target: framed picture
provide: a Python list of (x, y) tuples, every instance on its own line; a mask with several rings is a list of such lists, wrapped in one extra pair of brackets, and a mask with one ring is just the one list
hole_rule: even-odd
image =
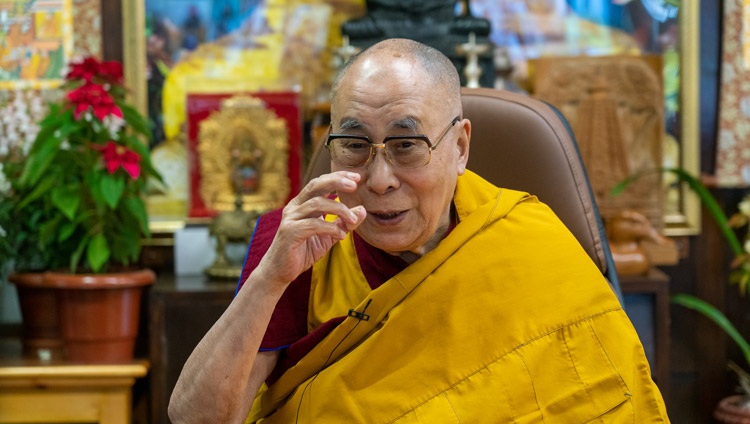
[(102, 48), (100, 0), (51, 0), (43, 1), (21, 0), (0, 0), (0, 118), (0, 160), (11, 151), (27, 151), (38, 131), (38, 122), (48, 113), (47, 103), (59, 101), (63, 94), (58, 88), (62, 84), (67, 66), (71, 61), (87, 56), (101, 57)]
[[(467, 3), (475, 16), (486, 16), (493, 24), (492, 40), (497, 46), (507, 49), (517, 70), (523, 72), (529, 59), (551, 55), (610, 55), (617, 46), (633, 52), (660, 54), (664, 57), (665, 109), (671, 111), (664, 126), (675, 141), (675, 163), (666, 163), (697, 174), (699, 169), (698, 83), (699, 73), (699, 1), (649, 0), (614, 1), (608, 0), (474, 0)], [(292, 63), (305, 65), (302, 81), (318, 78), (327, 59), (318, 55), (323, 35), (336, 36), (331, 32), (325, 33), (320, 20), (328, 19), (327, 25), (335, 24), (343, 17), (359, 12), (362, 1), (321, 2), (318, 9), (312, 8), (282, 20), (292, 28), (299, 28), (304, 37), (296, 38)], [(133, 88), (133, 101), (144, 111), (148, 110), (147, 63), (147, 21), (152, 18), (147, 14), (146, 0), (135, 0), (123, 3), (123, 24), (126, 78), (137, 83)], [(690, 235), (700, 232), (700, 201), (688, 190), (675, 186), (664, 209), (665, 233), (669, 235)], [(190, 3), (197, 7), (191, 11), (204, 11), (204, 29), (196, 33), (198, 38), (221, 32), (220, 5), (227, 5), (239, 12), (260, 5), (276, 5), (282, 2), (233, 1), (191, 1), (171, 0), (181, 4), (178, 26), (189, 27)], [(267, 56), (260, 55), (252, 61), (260, 65), (246, 69), (247, 81), (262, 80), (279, 70), (267, 64), (276, 63)], [(249, 20), (248, 28), (261, 38), (273, 31), (278, 21)], [(302, 87), (303, 107), (315, 93)], [(257, 91), (257, 87), (241, 87), (245, 91)], [(643, 20), (647, 23), (636, 22), (636, 11)], [(280, 12), (269, 14), (277, 19)], [(167, 132), (176, 130), (167, 126)], [(249, 42), (262, 40), (256, 37)]]
[(1, 0), (0, 5), (0, 61), (0, 89), (21, 89), (25, 88), (44, 89), (55, 88), (61, 84), (65, 67), (73, 55), (73, 13), (72, 0), (28, 1), (13, 1)]
[[(514, 83), (533, 93), (534, 62), (557, 57), (591, 57), (620, 55), (657, 56), (661, 64), (661, 78), (663, 89), (664, 128), (662, 166), (681, 167), (697, 176), (700, 168), (699, 153), (700, 149), (698, 109), (699, 47), (699, 1), (649, 0), (633, 0), (625, 1), (603, 0), (474, 0), (469, 2), (472, 14), (490, 19), (492, 30), (490, 37), (497, 49), (496, 56), (507, 56), (512, 64)], [(700, 203), (698, 198), (665, 175), (663, 214), (664, 232), (669, 235), (688, 235), (700, 232)]]
[[(189, 197), (188, 218), (210, 218), (221, 210), (234, 209), (235, 195), (242, 188), (232, 189), (230, 174), (236, 169), (249, 175), (244, 179), (247, 193), (242, 196), (244, 209), (261, 211), (282, 206), (300, 190), (302, 172), (302, 128), (299, 94), (293, 91), (251, 93), (189, 93), (187, 97), (187, 128)], [(274, 121), (278, 122), (279, 140), (274, 142)], [(247, 155), (244, 165), (234, 156)], [(214, 158), (215, 166), (206, 163), (209, 155)], [(248, 103), (257, 100), (255, 104)]]
[[(300, 124), (313, 105), (328, 97), (327, 87), (333, 72), (331, 40), (340, 40), (339, 22), (362, 9), (361, 0), (347, 0), (331, 2), (302, 2), (243, 0), (135, 0), (122, 3), (125, 68), (126, 80), (131, 81), (132, 101), (151, 119), (154, 131), (149, 144), (154, 152), (168, 145), (174, 158), (180, 145), (186, 146), (182, 150), (183, 164), (173, 163), (172, 169), (185, 174), (184, 183), (169, 188), (171, 199), (156, 193), (160, 206), (149, 210), (153, 231), (168, 232), (181, 227), (195, 209), (189, 179), (188, 149), (189, 145), (187, 100), (190, 93), (267, 93), (296, 92), (298, 97)], [(299, 188), (293, 185), (292, 194)]]

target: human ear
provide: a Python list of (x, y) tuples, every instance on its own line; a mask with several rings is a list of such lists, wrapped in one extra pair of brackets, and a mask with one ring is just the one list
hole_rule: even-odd
[(463, 175), (465, 171), (468, 160), (471, 134), (471, 123), (469, 119), (462, 119), (457, 124), (459, 127), (459, 132), (456, 144), (457, 154), (456, 162), (458, 175)]

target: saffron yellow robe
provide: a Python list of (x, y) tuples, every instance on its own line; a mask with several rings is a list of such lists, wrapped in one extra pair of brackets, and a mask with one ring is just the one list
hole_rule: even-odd
[(469, 172), (459, 178), (454, 203), (461, 222), (437, 247), (375, 290), (371, 290), (360, 270), (351, 236), (338, 244), (313, 267), (308, 323), (312, 328), (328, 319), (354, 311), (306, 356), (266, 390), (259, 394), (247, 422), (278, 423), (447, 423), (503, 423), (668, 422), (663, 400), (650, 375), (649, 366), (635, 331), (608, 283), (568, 230), (547, 206), (528, 194), (496, 187)]

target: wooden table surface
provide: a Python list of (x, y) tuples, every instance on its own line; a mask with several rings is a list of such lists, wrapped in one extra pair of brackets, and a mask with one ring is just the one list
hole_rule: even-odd
[(146, 375), (149, 369), (149, 361), (137, 359), (129, 363), (115, 364), (91, 364), (71, 363), (63, 361), (43, 361), (21, 357), (20, 341), (0, 340), (0, 423), (31, 423), (94, 422), (106, 424), (123, 424), (130, 423), (132, 414), (131, 391), (135, 380)]

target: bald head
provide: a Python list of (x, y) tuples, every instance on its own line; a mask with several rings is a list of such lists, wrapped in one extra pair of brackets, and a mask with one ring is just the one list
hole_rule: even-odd
[[(451, 223), (451, 205), (459, 176), (465, 172), (470, 142), (471, 122), (463, 118), (458, 73), (450, 60), (434, 48), (407, 39), (390, 39), (375, 45), (356, 56), (347, 64), (334, 82), (331, 107), (331, 132), (337, 135), (333, 140), (347, 139), (350, 146), (362, 146), (362, 142), (354, 143), (353, 139), (370, 141), (369, 158), (362, 165), (352, 166), (333, 159), (331, 166), (332, 171), (346, 170), (361, 175), (356, 190), (336, 192), (341, 202), (350, 207), (362, 205), (368, 213), (364, 221), (356, 230), (360, 237), (371, 245), (392, 254), (410, 253), (422, 255), (435, 247), (446, 233)], [(429, 159), (414, 167), (408, 166), (392, 155), (420, 154), (429, 148)], [(402, 145), (389, 142), (406, 138), (413, 142)]]
[(332, 102), (336, 103), (339, 89), (342, 81), (346, 79), (352, 70), (368, 59), (372, 59), (376, 63), (384, 64), (395, 59), (412, 61), (421, 68), (430, 79), (430, 85), (435, 88), (433, 93), (441, 96), (445, 96), (444, 100), (452, 104), (460, 104), (460, 79), (454, 64), (441, 52), (434, 48), (410, 39), (393, 38), (382, 41), (364, 50), (351, 58), (342, 68), (334, 80), (331, 93)]

